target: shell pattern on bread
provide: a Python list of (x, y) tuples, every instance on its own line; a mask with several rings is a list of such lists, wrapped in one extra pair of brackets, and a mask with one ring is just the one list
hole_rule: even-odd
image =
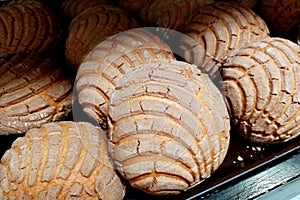
[(190, 63), (198, 65), (201, 70), (209, 74), (211, 78), (215, 78), (217, 76), (220, 65), (227, 53), (249, 42), (263, 38), (269, 37), (269, 31), (264, 21), (255, 13), (249, 8), (243, 7), (238, 4), (230, 2), (219, 2), (199, 9), (192, 19), (191, 23), (187, 24), (184, 29), (184, 33), (196, 40), (205, 50), (205, 53), (203, 57), (203, 52), (194, 51), (193, 48), (195, 44), (191, 44), (188, 42), (183, 40), (180, 42), (185, 55), (184, 59)]
[(106, 125), (107, 115), (107, 104), (111, 94), (115, 88), (115, 86), (123, 74), (138, 65), (143, 63), (158, 59), (175, 59), (171, 50), (160, 38), (152, 33), (153, 29), (140, 28), (129, 30), (113, 36), (98, 44), (84, 59), (78, 71), (75, 85), (78, 92), (78, 99), (83, 108), (83, 110), (91, 119), (100, 124)]
[(154, 62), (143, 64), (131, 70), (121, 78), (111, 96), (108, 109), (109, 119), (109, 144), (111, 155), (121, 175), (133, 186), (147, 193), (155, 195), (174, 195), (198, 184), (211, 175), (221, 164), (227, 152), (229, 144), (229, 132), (230, 126), (229, 117), (223, 97), (220, 92), (206, 75), (201, 73), (196, 67), (185, 62), (170, 60), (159, 60)]
[(100, 5), (86, 9), (75, 17), (71, 22), (69, 26), (69, 33), (66, 42), (66, 58), (69, 63), (74, 69), (78, 70), (78, 68), (84, 58), (85, 55), (89, 53), (94, 47), (104, 40), (111, 36), (123, 31), (134, 28), (138, 28), (139, 24), (137, 20), (127, 15), (127, 13), (119, 8), (115, 6), (104, 4), (98, 4)]
[(300, 46), (286, 39), (278, 38), (268, 38), (250, 43), (242, 47), (231, 52), (225, 60), (222, 69), (223, 84), (225, 94), (231, 106), (232, 119), (240, 134), (244, 137), (252, 141), (262, 143), (272, 143), (285, 142), (297, 137), (300, 133), (300, 62)]
[(58, 45), (61, 40), (62, 32), (60, 22), (56, 16), (51, 8), (43, 4), (38, 1), (24, 1), (18, 0), (16, 1), (12, 1), (5, 5), (0, 7), (0, 57), (5, 56), (9, 54), (18, 53), (43, 52), (54, 49)]
[(14, 199), (43, 200), (47, 199), (55, 200), (66, 199), (64, 200), (79, 199), (94, 199), (121, 200), (125, 194), (125, 188), (115, 171), (108, 156), (107, 147), (107, 138), (105, 132), (87, 122), (66, 122), (48, 123), (39, 128), (30, 129), (24, 137), (20, 137), (14, 141), (10, 149), (6, 151), (1, 160), (0, 169), (0, 200)]
[(22, 56), (16, 55), (5, 58), (0, 58), (0, 72), (1, 76), (0, 83), (0, 134), (14, 134), (23, 133), (33, 127), (38, 127), (47, 122), (62, 120), (71, 111), (72, 103), (72, 92), (73, 82), (70, 76), (67, 76), (63, 68), (66, 67), (51, 57), (46, 57), (32, 54), (30, 55)]

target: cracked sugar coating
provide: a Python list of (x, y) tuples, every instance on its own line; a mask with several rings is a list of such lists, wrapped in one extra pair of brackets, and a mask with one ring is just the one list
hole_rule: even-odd
[(279, 38), (270, 38), (250, 43), (241, 48), (231, 52), (225, 60), (222, 72), (223, 82), (222, 84), (224, 88), (226, 96), (231, 106), (232, 118), (235, 125), (238, 129), (240, 134), (251, 141), (263, 143), (272, 143), (285, 142), (298, 136), (300, 132), (300, 50), (300, 46), (288, 40)]
[(61, 37), (62, 33), (61, 26), (59, 22), (52, 9), (41, 3), (37, 1), (23, 1), (19, 0), (17, 1), (12, 1), (5, 5), (0, 8), (0, 56), (4, 56), (8, 54), (19, 53), (27, 53), (35, 51), (42, 52), (53, 49), (59, 44)]
[(67, 76), (63, 70), (63, 66), (51, 57), (46, 57), (31, 55), (22, 56), (17, 55), (5, 58), (0, 58), (0, 72), (1, 76), (0, 83), (0, 134), (14, 134), (23, 133), (33, 127), (38, 127), (47, 122), (60, 120), (67, 115), (71, 111), (72, 103), (72, 81), (71, 77)]
[[(217, 76), (218, 70), (227, 53), (249, 42), (257, 40), (262, 38), (269, 37), (269, 33), (268, 28), (263, 20), (249, 8), (243, 7), (236, 3), (224, 2), (219, 2), (199, 9), (190, 23), (185, 26), (184, 33), (193, 38), (194, 38), (197, 43), (193, 44), (185, 40), (181, 41), (182, 48), (184, 53), (184, 57), (189, 63), (196, 64), (204, 72), (208, 73), (213, 79)], [(198, 52), (193, 50), (194, 45), (200, 45), (204, 47), (205, 51), (204, 56), (202, 51)]]
[(0, 200), (17, 199), (39, 200), (52, 199), (94, 199), (121, 200), (125, 194), (125, 188), (121, 182), (114, 169), (108, 156), (107, 147), (107, 140), (106, 133), (99, 128), (88, 123), (78, 122), (59, 122), (45, 124), (41, 128), (30, 129), (24, 137), (19, 137), (12, 145), (10, 149), (6, 151), (1, 160), (0, 169)]
[(114, 89), (116, 84), (122, 75), (137, 65), (157, 59), (175, 59), (171, 50), (158, 36), (156, 36), (146, 29), (141, 28), (139, 29), (134, 29), (112, 36), (99, 44), (86, 56), (78, 71), (76, 79), (76, 88), (78, 92), (78, 99), (80, 104), (83, 108), (83, 111), (93, 120), (100, 124), (106, 125), (107, 117), (107, 104), (111, 94)]
[(68, 36), (66, 42), (66, 56), (67, 60), (72, 67), (77, 70), (83, 59), (85, 55), (89, 53), (94, 47), (107, 38), (120, 32), (128, 30), (133, 28), (137, 28), (139, 24), (137, 20), (127, 15), (127, 13), (119, 8), (115, 6), (106, 4), (100, 4), (97, 6), (86, 9), (75, 17), (71, 22), (69, 26), (69, 31)]
[(300, 20), (300, 1), (298, 0), (265, 0), (260, 2), (258, 8), (260, 9), (259, 12), (263, 19), (265, 19), (268, 25), (268, 26), (282, 35), (287, 35), (294, 25), (296, 25)]
[(109, 119), (109, 145), (111, 155), (120, 173), (134, 187), (154, 195), (169, 195), (177, 194), (200, 183), (211, 175), (222, 163), (227, 152), (229, 144), (229, 131), (230, 127), (229, 118), (223, 96), (207, 76), (188, 63), (172, 60), (162, 60), (142, 65), (125, 74), (120, 80), (111, 96), (108, 109)]

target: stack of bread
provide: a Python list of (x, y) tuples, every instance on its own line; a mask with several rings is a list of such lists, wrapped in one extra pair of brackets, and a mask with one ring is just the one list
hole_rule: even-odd
[[(236, 1), (190, 0), (178, 0), (116, 1), (100, 0), (51, 2), (30, 0), (12, 0), (0, 4), (0, 135), (21, 134), (4, 154), (0, 164), (0, 199), (126, 199), (126, 186), (131, 186), (151, 195), (176, 195), (205, 182), (222, 164), (229, 148), (231, 133), (236, 132), (251, 142), (272, 144), (287, 142), (299, 136), (300, 120), (300, 46), (296, 45), (300, 5), (298, 0)], [(86, 115), (85, 121), (75, 116)]]

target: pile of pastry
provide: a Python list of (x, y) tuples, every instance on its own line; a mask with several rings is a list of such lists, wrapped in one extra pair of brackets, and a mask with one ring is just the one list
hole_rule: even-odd
[(126, 184), (152, 195), (176, 195), (205, 182), (219, 167), (225, 158), (230, 144), (230, 135), (234, 132), (252, 142), (272, 144), (290, 141), (300, 135), (300, 47), (297, 43), (298, 27), (300, 23), (300, 3), (296, 0), (283, 1), (279, 0), (255, 1), (171, 0), (120, 1), (98, 0), (67, 0), (60, 2), (11, 0), (0, 4), (0, 135), (20, 135), (2, 157), (0, 165), (0, 199), (126, 199)]

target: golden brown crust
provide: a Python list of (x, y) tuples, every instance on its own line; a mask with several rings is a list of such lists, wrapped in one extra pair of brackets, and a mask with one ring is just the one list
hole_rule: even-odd
[(78, 71), (76, 80), (76, 88), (78, 92), (78, 96), (79, 102), (82, 106), (85, 113), (89, 115), (93, 120), (100, 124), (106, 125), (107, 111), (107, 104), (110, 96), (121, 76), (128, 71), (138, 65), (158, 59), (175, 59), (169, 47), (157, 36), (156, 36), (146, 29), (140, 28), (142, 29), (135, 29), (123, 32), (107, 39), (95, 47), (85, 58)]
[(5, 152), (1, 160), (0, 169), (0, 199), (12, 199), (12, 198), (37, 200), (52, 199), (98, 199), (119, 200), (123, 199), (125, 192), (125, 188), (115, 171), (108, 156), (107, 147), (107, 140), (106, 133), (100, 129), (88, 123), (78, 122), (60, 122), (44, 124), (40, 129), (30, 129), (25, 136), (17, 139), (12, 145), (11, 149)]
[(215, 77), (221, 64), (227, 53), (249, 42), (260, 39), (265, 37), (269, 37), (269, 31), (264, 21), (250, 9), (241, 6), (235, 3), (223, 2), (219, 2), (203, 8), (198, 11), (193, 18), (190, 24), (185, 27), (184, 33), (196, 40), (200, 46), (202, 46), (205, 50), (205, 57), (201, 56), (203, 52), (193, 51), (193, 46), (189, 42), (183, 41), (182, 42), (183, 49), (187, 49), (185, 51), (192, 52), (184, 54), (189, 55), (185, 59), (190, 63), (198, 65), (200, 69), (209, 74), (213, 78)]
[(0, 30), (1, 28), (0, 37), (0, 56), (4, 56), (8, 54), (19, 53), (40, 52), (44, 52), (48, 50), (54, 49), (59, 43), (61, 38), (62, 32), (61, 28), (60, 23), (53, 11), (45, 5), (37, 1), (11, 1), (7, 5), (0, 7)]
[(75, 17), (72, 21), (69, 27), (69, 32), (68, 37), (66, 43), (66, 57), (68, 61), (73, 68), (77, 70), (83, 59), (85, 55), (97, 45), (108, 37), (123, 31), (130, 29), (135, 28), (139, 26), (138, 22), (133, 18), (128, 16), (124, 11), (117, 7), (110, 5), (101, 5), (87, 9)]
[(71, 77), (66, 75), (61, 64), (57, 63), (52, 57), (47, 57), (37, 56), (33, 55), (20, 56), (18, 55), (0, 59), (0, 71), (1, 75), (0, 84), (0, 134), (13, 134), (24, 133), (30, 128), (39, 126), (47, 122), (60, 120), (67, 115), (71, 111), (72, 103), (72, 85), (73, 85)]
[(288, 40), (280, 38), (268, 38), (259, 41), (253, 42), (231, 52), (225, 60), (222, 70), (223, 84), (224, 89), (231, 106), (232, 118), (241, 135), (251, 141), (263, 143), (271, 143), (286, 142), (299, 135), (299, 131), (300, 93), (299, 79), (300, 75), (299, 67), (300, 53), (300, 47), (296, 44)]
[(205, 74), (201, 74), (194, 66), (187, 63), (173, 60), (158, 60), (150, 63), (141, 65), (131, 70), (121, 78), (111, 96), (108, 109), (109, 119), (109, 129), (110, 151), (118, 169), (123, 176), (134, 187), (151, 194), (158, 195), (177, 194), (201, 182), (212, 174), (217, 169), (224, 159), (229, 145), (229, 132), (230, 126), (229, 117), (222, 94)]

